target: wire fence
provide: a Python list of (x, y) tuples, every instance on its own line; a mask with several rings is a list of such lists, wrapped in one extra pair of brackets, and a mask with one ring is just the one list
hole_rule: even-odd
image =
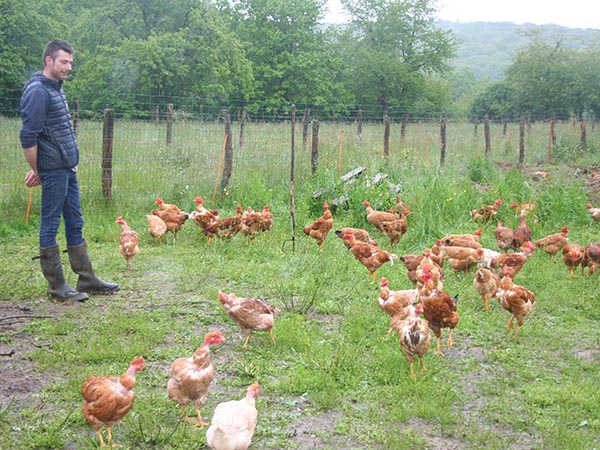
[[(141, 203), (152, 205), (157, 195), (171, 201), (191, 204), (195, 194), (210, 198), (218, 192), (222, 196), (230, 193), (238, 198), (258, 195), (265, 202), (274, 197), (288, 195), (292, 154), (294, 159), (295, 184), (301, 188), (315, 178), (334, 179), (358, 167), (365, 167), (371, 174), (386, 168), (402, 168), (416, 174), (420, 170), (441, 167), (465, 171), (473, 157), (490, 158), (493, 162), (534, 166), (589, 157), (597, 159), (600, 137), (594, 123), (572, 121), (527, 123), (525, 127), (517, 123), (466, 123), (443, 119), (427, 122), (371, 121), (363, 124), (357, 121), (324, 121), (319, 124), (317, 137), (313, 120), (303, 125), (303, 111), (298, 111), (298, 118), (289, 113), (286, 120), (241, 121), (233, 114), (231, 123), (232, 174), (224, 193), (220, 184), (224, 160), (225, 125), (222, 114), (210, 121), (175, 114), (171, 123), (164, 114), (146, 121), (116, 117), (112, 145), (111, 202), (124, 207)], [(0, 168), (0, 205), (5, 215), (24, 210), (30, 194), (23, 181), (28, 168), (19, 141), (20, 119), (0, 116), (0, 141), (2, 160)], [(77, 131), (80, 153), (79, 178), (83, 204), (95, 205), (106, 199), (103, 190), (103, 146), (105, 142), (103, 121), (78, 118)], [(315, 142), (318, 150), (315, 168)]]

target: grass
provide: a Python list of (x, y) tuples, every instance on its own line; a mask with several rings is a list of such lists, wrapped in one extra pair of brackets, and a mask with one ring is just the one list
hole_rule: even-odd
[[(210, 133), (201, 136), (202, 145), (216, 148), (200, 169), (193, 163), (200, 158), (191, 139), (169, 150), (158, 143), (157, 131), (136, 126), (118, 152), (122, 156), (114, 202), (105, 205), (93, 182), (99, 175), (92, 145), (82, 129), (82, 158), (81, 172), (86, 235), (97, 274), (121, 285), (121, 291), (110, 297), (95, 296), (80, 305), (60, 304), (47, 300), (38, 262), (30, 259), (36, 251), (38, 214), (34, 207), (29, 224), (21, 218), (27, 199), (17, 186), (21, 176), (11, 175), (1, 192), (0, 257), (3, 290), (0, 296), (0, 354), (15, 349), (13, 357), (1, 356), (0, 447), (29, 449), (98, 448), (97, 439), (81, 413), (80, 386), (88, 375), (121, 374), (133, 357), (143, 354), (148, 366), (138, 374), (137, 399), (131, 412), (113, 429), (114, 438), (126, 448), (180, 449), (205, 448), (205, 431), (178, 423), (179, 408), (165, 395), (169, 364), (177, 357), (191, 355), (208, 331), (219, 329), (226, 339), (212, 354), (216, 373), (203, 414), (209, 418), (218, 402), (243, 397), (247, 385), (258, 379), (263, 389), (258, 401), (259, 420), (251, 449), (340, 449), (441, 448), (534, 449), (599, 448), (600, 428), (598, 306), (598, 275), (570, 278), (564, 264), (537, 251), (515, 280), (535, 292), (537, 304), (516, 341), (507, 337), (508, 314), (494, 300), (488, 313), (472, 285), (472, 274), (454, 274), (447, 268), (445, 286), (451, 295), (459, 294), (460, 321), (454, 336), (454, 345), (443, 358), (428, 351), (424, 359), (428, 370), (411, 379), (396, 336), (386, 336), (389, 320), (377, 307), (378, 284), (367, 280), (367, 272), (332, 233), (321, 252), (299, 229), (320, 215), (323, 199), (348, 198), (334, 213), (335, 227), (360, 226), (372, 230), (365, 220), (361, 201), (368, 198), (378, 210), (392, 205), (396, 187), (411, 210), (409, 230), (393, 250), (396, 254), (417, 253), (447, 232), (472, 232), (475, 228), (468, 211), (499, 196), (506, 200), (497, 219), (510, 226), (518, 224), (507, 202), (535, 198), (539, 222), (531, 227), (536, 238), (568, 226), (572, 242), (599, 241), (599, 226), (590, 219), (584, 204), (598, 199), (586, 175), (575, 176), (576, 168), (593, 168), (591, 155), (561, 147), (565, 159), (546, 166), (543, 143), (533, 149), (525, 169), (497, 167), (513, 158), (517, 149), (501, 150), (489, 160), (478, 154), (470, 131), (452, 143), (453, 152), (442, 169), (418, 156), (416, 138), (384, 162), (373, 139), (360, 151), (347, 135), (347, 171), (359, 164), (367, 167), (368, 178), (379, 172), (389, 174), (388, 182), (372, 185), (362, 178), (350, 188), (338, 180), (336, 130), (325, 132), (320, 171), (311, 177), (308, 166), (299, 164), (296, 182), (296, 232), (292, 243), (287, 162), (276, 159), (285, 143), (265, 140), (276, 128), (264, 126), (238, 162), (238, 172), (228, 192), (218, 194), (214, 203), (224, 216), (232, 214), (237, 203), (259, 207), (268, 202), (276, 218), (275, 229), (246, 246), (238, 236), (230, 242), (214, 241), (208, 246), (193, 223), (186, 224), (176, 243), (158, 246), (145, 231), (145, 216), (152, 207), (155, 194), (189, 209), (194, 195), (211, 196), (221, 142)], [(275, 324), (276, 347), (266, 333), (256, 333), (245, 350), (240, 330), (226, 315), (217, 299), (218, 289), (267, 299), (284, 311)], [(141, 235), (141, 253), (134, 259), (134, 271), (127, 271), (116, 244), (120, 229), (113, 221), (121, 213)], [(388, 277), (393, 290), (411, 287), (402, 264), (386, 265), (377, 274)], [(492, 222), (484, 227), (482, 244), (495, 249)], [(538, 169), (552, 172), (546, 180), (532, 175)], [(383, 247), (389, 247), (385, 237), (377, 237)], [(69, 281), (75, 283), (74, 275), (66, 268)]]

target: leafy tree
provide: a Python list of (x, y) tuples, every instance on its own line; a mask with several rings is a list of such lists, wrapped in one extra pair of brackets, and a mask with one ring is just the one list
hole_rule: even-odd
[[(448, 70), (448, 61), (454, 54), (455, 43), (451, 32), (437, 29), (434, 24), (434, 2), (430, 0), (341, 0), (351, 17), (351, 22), (345, 39), (346, 47), (345, 54), (348, 59), (348, 77), (352, 82), (352, 90), (356, 93), (358, 102), (362, 104), (374, 104), (379, 102), (384, 111), (394, 106), (401, 114), (423, 99), (427, 89), (426, 77), (435, 74), (442, 74)], [(441, 98), (434, 100), (430, 98), (428, 102), (439, 105), (445, 100)]]
[(514, 108), (516, 93), (510, 84), (505, 81), (498, 81), (489, 84), (482, 92), (473, 99), (470, 110), (470, 116), (478, 116), (480, 119), (486, 116), (492, 119), (499, 120), (505, 117), (515, 117), (519, 112)]

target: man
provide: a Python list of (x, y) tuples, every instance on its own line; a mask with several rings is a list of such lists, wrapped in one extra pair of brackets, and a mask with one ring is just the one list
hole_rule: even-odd
[[(68, 42), (63, 40), (53, 40), (46, 45), (43, 55), (44, 70), (34, 73), (25, 85), (20, 106), (23, 125), (19, 136), (25, 157), (31, 168), (24, 179), (28, 187), (42, 185), (41, 215), (39, 235), (40, 257), (42, 271), (48, 282), (48, 294), (62, 301), (69, 300), (85, 301), (88, 297), (87, 293), (112, 293), (119, 290), (119, 285), (105, 282), (94, 275), (88, 254), (86, 242), (82, 235), (83, 219), (76, 170), (79, 159), (79, 152), (65, 95), (62, 88), (62, 84), (72, 69), (74, 50)], [(76, 290), (65, 282), (60, 253), (56, 240), (61, 217), (64, 221), (68, 253), (72, 270), (79, 275)]]

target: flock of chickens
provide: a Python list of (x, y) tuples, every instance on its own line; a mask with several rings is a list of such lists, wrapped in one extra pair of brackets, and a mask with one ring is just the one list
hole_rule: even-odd
[[(489, 310), (489, 298), (496, 298), (501, 306), (511, 314), (508, 323), (508, 330), (515, 339), (519, 334), (525, 318), (533, 309), (535, 294), (524, 286), (515, 284), (513, 280), (537, 248), (554, 257), (560, 252), (572, 278), (575, 270), (580, 265), (583, 274), (587, 267), (591, 276), (600, 266), (600, 241), (585, 246), (569, 242), (568, 228), (564, 225), (559, 232), (534, 240), (527, 220), (535, 209), (535, 201), (521, 203), (511, 202), (511, 207), (521, 223), (513, 230), (498, 222), (494, 235), (500, 251), (485, 248), (480, 244), (481, 228), (471, 234), (448, 235), (438, 240), (421, 254), (396, 255), (379, 247), (367, 230), (358, 228), (344, 228), (334, 231), (358, 261), (368, 269), (370, 279), (376, 280), (377, 270), (384, 264), (399, 259), (405, 266), (409, 280), (413, 283), (414, 289), (391, 291), (387, 278), (381, 278), (378, 304), (383, 311), (391, 316), (390, 332), (396, 329), (399, 335), (401, 350), (409, 362), (411, 377), (416, 377), (413, 366), (415, 357), (420, 358), (420, 367), (424, 371), (423, 356), (431, 344), (430, 330), (437, 338), (436, 354), (443, 355), (441, 348), (441, 330), (446, 327), (450, 331), (445, 346), (452, 347), (452, 334), (459, 321), (457, 310), (458, 296), (452, 297), (443, 289), (445, 260), (454, 272), (468, 272), (475, 268), (473, 286), (484, 301), (484, 310)], [(367, 222), (389, 238), (390, 244), (395, 244), (407, 231), (407, 217), (411, 212), (398, 196), (395, 205), (386, 211), (375, 211), (368, 201), (364, 201)], [(323, 215), (304, 229), (304, 234), (314, 238), (321, 252), (327, 235), (333, 228), (333, 218), (325, 201)], [(498, 198), (492, 205), (485, 205), (470, 212), (474, 222), (486, 223), (496, 216), (504, 201)], [(600, 221), (600, 209), (586, 204), (593, 220)]]
[[(431, 331), (436, 338), (436, 354), (442, 355), (441, 334), (443, 328), (449, 328), (446, 347), (451, 347), (453, 332), (460, 320), (457, 310), (458, 296), (452, 297), (443, 289), (445, 260), (454, 272), (468, 272), (475, 267), (473, 286), (484, 301), (484, 311), (489, 309), (489, 299), (496, 298), (501, 306), (510, 313), (508, 328), (514, 338), (518, 336), (525, 318), (533, 309), (535, 294), (525, 287), (515, 284), (513, 280), (537, 248), (555, 257), (559, 252), (572, 277), (578, 265), (592, 275), (600, 266), (600, 242), (584, 245), (570, 243), (566, 225), (557, 233), (535, 240), (526, 222), (535, 208), (534, 201), (511, 204), (521, 224), (513, 230), (498, 222), (494, 235), (500, 251), (485, 248), (480, 244), (481, 228), (471, 234), (446, 235), (421, 254), (396, 255), (379, 247), (367, 230), (358, 228), (342, 228), (334, 232), (357, 260), (367, 268), (369, 279), (377, 280), (377, 270), (387, 262), (401, 261), (414, 288), (405, 290), (390, 290), (388, 278), (380, 278), (378, 304), (382, 311), (390, 316), (389, 334), (396, 329), (399, 336), (400, 348), (410, 365), (410, 376), (415, 378), (414, 361), (418, 357), (421, 370), (426, 371), (423, 359), (432, 342)], [(203, 344), (189, 357), (179, 358), (172, 362), (167, 387), (168, 397), (181, 407), (181, 420), (190, 421), (185, 412), (186, 405), (193, 402), (197, 417), (194, 427), (209, 426), (206, 435), (209, 447), (214, 450), (247, 449), (250, 444), (257, 421), (256, 398), (261, 391), (257, 381), (249, 386), (243, 399), (220, 403), (215, 410), (210, 424), (202, 420), (201, 409), (206, 401), (214, 370), (210, 355), (210, 346), (220, 344), (224, 338), (219, 331), (206, 333)], [(245, 211), (238, 205), (236, 216), (220, 219), (217, 211), (205, 208), (202, 198), (196, 196), (197, 209), (189, 214), (157, 198), (158, 209), (147, 216), (150, 234), (160, 240), (167, 231), (173, 232), (173, 241), (186, 220), (191, 219), (200, 227), (208, 242), (214, 237), (229, 239), (240, 232), (251, 239), (258, 233), (270, 230), (274, 220), (268, 206), (257, 212), (249, 208)], [(102, 446), (106, 445), (100, 430), (106, 426), (108, 444), (112, 446), (111, 427), (120, 421), (132, 407), (135, 397), (134, 390), (136, 373), (144, 368), (144, 357), (134, 359), (123, 376), (90, 376), (82, 386), (84, 417), (95, 430)], [(227, 313), (240, 327), (246, 337), (243, 346), (247, 347), (253, 331), (267, 331), (275, 345), (273, 328), (278, 309), (261, 299), (240, 297), (219, 291), (218, 298)], [(388, 237), (390, 244), (396, 244), (407, 231), (408, 208), (398, 196), (395, 205), (386, 211), (375, 211), (368, 201), (364, 201), (367, 222)], [(320, 251), (334, 224), (329, 206), (325, 201), (323, 216), (303, 228), (304, 234), (314, 239)], [(127, 268), (131, 270), (133, 258), (139, 251), (137, 234), (120, 215), (115, 221), (123, 228), (119, 240), (119, 249), (127, 261)], [(472, 220), (483, 224), (496, 216), (504, 201), (498, 199), (494, 203), (471, 211)], [(586, 205), (593, 219), (600, 222), (600, 209)]]

